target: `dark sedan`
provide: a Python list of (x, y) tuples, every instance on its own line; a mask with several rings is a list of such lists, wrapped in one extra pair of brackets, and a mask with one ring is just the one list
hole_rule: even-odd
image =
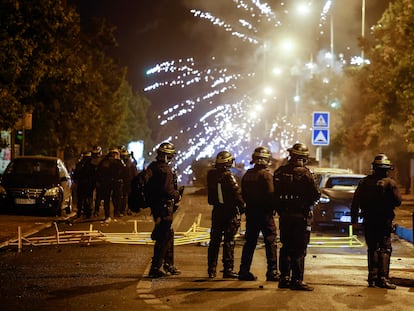
[[(355, 190), (359, 182), (366, 175), (356, 174), (326, 174), (321, 176), (319, 185), (321, 193), (321, 196), (314, 208), (314, 224), (318, 227), (326, 227), (347, 228), (351, 223), (351, 217), (350, 208)], [(359, 219), (360, 224), (363, 219)]]
[(28, 212), (33, 213), (34, 211), (45, 210), (49, 213), (60, 216), (63, 210), (70, 214), (72, 207), (72, 198), (71, 191), (72, 181), (67, 169), (62, 160), (56, 157), (36, 156), (22, 156), (14, 159), (7, 167), (0, 181), (0, 211), (5, 212)]

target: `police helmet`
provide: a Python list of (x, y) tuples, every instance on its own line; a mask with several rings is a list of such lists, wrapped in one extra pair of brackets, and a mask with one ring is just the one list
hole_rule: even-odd
[(160, 144), (157, 150), (158, 155), (159, 154), (174, 155), (175, 153), (175, 148), (173, 144), (168, 142), (165, 142)]
[(374, 171), (379, 169), (386, 170), (392, 170), (393, 168), (393, 166), (391, 162), (388, 158), (384, 153), (380, 153), (376, 155), (372, 163), (372, 167)]
[(120, 152), (118, 148), (111, 148), (109, 151), (109, 153), (114, 154), (118, 154), (119, 156)]
[(271, 154), (268, 148), (261, 146), (255, 149), (253, 155), (252, 153), (252, 157), (251, 164), (265, 165), (269, 165), (271, 157)]
[(292, 156), (296, 156), (302, 158), (307, 158), (309, 155), (309, 150), (307, 146), (305, 144), (301, 143), (295, 143), (292, 147), (288, 149), (289, 155)]
[(216, 157), (215, 166), (217, 168), (229, 168), (233, 166), (234, 158), (232, 154), (230, 152), (226, 151), (222, 151), (218, 153)]
[(157, 150), (157, 158), (159, 159), (163, 159), (167, 162), (171, 160), (175, 154), (175, 148), (173, 144), (169, 142), (165, 142), (160, 144)]
[(120, 153), (121, 157), (126, 158), (128, 158), (130, 154), (129, 153), (127, 149), (121, 149), (121, 152)]
[(98, 156), (102, 155), (102, 147), (98, 145), (95, 145), (92, 149), (91, 151), (92, 155), (97, 156)]

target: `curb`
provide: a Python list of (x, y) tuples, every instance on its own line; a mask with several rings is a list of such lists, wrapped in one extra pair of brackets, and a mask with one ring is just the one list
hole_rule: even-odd
[(396, 225), (396, 228), (395, 233), (401, 238), (409, 242), (414, 243), (413, 229), (410, 229)]

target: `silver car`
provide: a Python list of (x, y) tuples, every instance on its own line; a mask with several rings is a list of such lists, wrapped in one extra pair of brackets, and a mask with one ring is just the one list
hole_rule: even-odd
[[(360, 180), (367, 175), (346, 173), (336, 174), (328, 174), (319, 174), (319, 181), (318, 185), (321, 192), (321, 196), (314, 208), (314, 224), (318, 227), (330, 227), (343, 228), (348, 227), (351, 223), (351, 204), (355, 190)], [(362, 219), (359, 219), (359, 223), (362, 223)]]

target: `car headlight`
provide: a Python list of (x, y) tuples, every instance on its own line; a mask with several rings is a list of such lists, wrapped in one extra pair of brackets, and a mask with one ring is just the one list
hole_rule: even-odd
[(58, 187), (54, 187), (49, 189), (45, 191), (45, 197), (55, 197), (59, 196), (60, 192), (60, 188)]
[(322, 194), (319, 200), (319, 202), (325, 204), (330, 202), (330, 199), (327, 195), (323, 194)]

